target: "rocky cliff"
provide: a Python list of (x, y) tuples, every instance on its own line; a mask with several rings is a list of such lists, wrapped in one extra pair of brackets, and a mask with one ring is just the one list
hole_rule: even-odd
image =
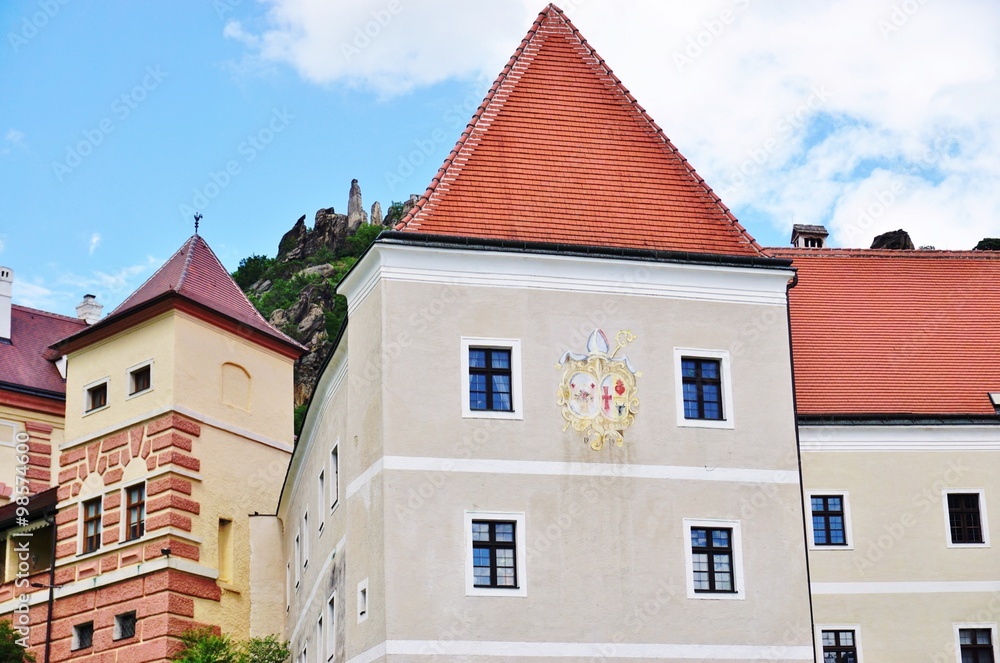
[(405, 202), (393, 202), (384, 217), (379, 201), (372, 204), (370, 215), (364, 211), (361, 189), (357, 180), (353, 180), (349, 191), (347, 214), (338, 214), (333, 207), (317, 210), (311, 229), (307, 225), (303, 214), (281, 238), (275, 258), (254, 255), (244, 259), (233, 276), (260, 312), (275, 326), (307, 347), (310, 352), (297, 362), (295, 373), (295, 400), (298, 429), (304, 408), (312, 394), (327, 356), (333, 349), (333, 342), (346, 316), (346, 301), (335, 293), (336, 285), (380, 232), (398, 222), (415, 202), (415, 195)]

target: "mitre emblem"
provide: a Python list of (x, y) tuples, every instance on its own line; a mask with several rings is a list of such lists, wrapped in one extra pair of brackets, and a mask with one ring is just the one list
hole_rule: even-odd
[(616, 357), (617, 353), (636, 338), (630, 330), (619, 331), (615, 337), (616, 345), (613, 351), (603, 330), (595, 329), (587, 341), (587, 355), (566, 351), (556, 367), (564, 370), (556, 399), (566, 423), (564, 431), (570, 427), (583, 433), (584, 441), (595, 451), (603, 448), (606, 443), (612, 443), (619, 447), (623, 446), (623, 433), (633, 422), (639, 406), (636, 379), (642, 375), (635, 370), (627, 356)]

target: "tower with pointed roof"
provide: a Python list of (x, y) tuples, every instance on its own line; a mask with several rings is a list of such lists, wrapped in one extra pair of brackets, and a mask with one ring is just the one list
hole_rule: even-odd
[[(49, 356), (65, 358), (65, 435), (52, 450), (51, 488), (25, 501), (26, 515), (9, 506), (0, 508), (0, 527), (8, 541), (28, 541), (39, 555), (43, 541), (30, 533), (55, 525), (48, 559), (56, 559), (50, 570), (37, 575), (6, 574), (0, 589), (0, 614), (24, 613), (31, 626), (29, 640), (40, 660), (60, 661), (99, 656), (118, 661), (164, 661), (178, 648), (183, 631), (209, 624), (236, 638), (277, 632), (274, 614), (283, 589), (280, 567), (266, 555), (277, 547), (278, 535), (253, 515), (272, 510), (293, 445), (292, 367), (305, 348), (267, 323), (251, 305), (202, 237), (195, 234), (112, 313), (94, 324), (76, 326), (50, 341)], [(45, 607), (52, 600), (52, 620)]]
[(794, 274), (788, 260), (771, 258), (749, 235), (558, 8), (550, 4), (539, 15), (423, 196), (394, 230), (383, 233), (337, 288), (348, 301), (348, 323), (316, 389), (278, 506), (287, 562), (285, 634), (297, 660), (380, 661), (539, 660), (814, 660), (792, 393), (787, 291)]

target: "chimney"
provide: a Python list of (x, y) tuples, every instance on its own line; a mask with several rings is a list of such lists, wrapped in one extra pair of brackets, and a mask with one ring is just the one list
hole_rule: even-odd
[(816, 225), (794, 224), (790, 242), (793, 246), (799, 248), (824, 248), (826, 239), (829, 234), (825, 227), (821, 225)]
[(0, 341), (5, 340), (9, 341), (11, 337), (12, 292), (13, 272), (10, 268), (0, 266)]
[(101, 317), (101, 313), (104, 306), (96, 301), (95, 295), (90, 294), (86, 294), (80, 304), (76, 306), (77, 317), (87, 322), (88, 325), (92, 325), (99, 321)]

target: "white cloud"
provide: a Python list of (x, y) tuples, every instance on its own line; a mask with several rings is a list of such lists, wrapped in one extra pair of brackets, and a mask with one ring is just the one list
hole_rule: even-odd
[(95, 251), (99, 246), (101, 242), (101, 237), (100, 233), (95, 232), (91, 236), (89, 240), (88, 247), (88, 254), (93, 255)]
[(14, 147), (24, 149), (25, 145), (24, 146), (25, 133), (10, 127), (4, 136), (4, 143), (2, 148), (0, 148), (0, 155), (7, 155), (11, 153), (11, 148)]
[[(695, 3), (678, 0), (569, 0), (560, 6), (703, 176), (736, 212), (763, 218), (786, 233), (793, 223), (828, 223), (835, 244), (866, 247), (877, 230), (907, 228), (916, 244), (933, 244), (941, 248), (971, 248), (982, 236), (1000, 236), (1000, 47), (1000, 5), (983, 0), (929, 3), (924, 0), (841, 0), (830, 3), (758, 3), (747, 0), (717, 0)], [(321, 0), (266, 0), (268, 9), (257, 35), (240, 24), (227, 24), (226, 35), (247, 45), (251, 58), (290, 65), (307, 80), (319, 83), (347, 83), (390, 95), (453, 77), (495, 76), (521, 40), (542, 3), (532, 0), (474, 3), (456, 0), (331, 3)], [(848, 232), (859, 207), (893, 180), (906, 186), (889, 210), (862, 232)]]

